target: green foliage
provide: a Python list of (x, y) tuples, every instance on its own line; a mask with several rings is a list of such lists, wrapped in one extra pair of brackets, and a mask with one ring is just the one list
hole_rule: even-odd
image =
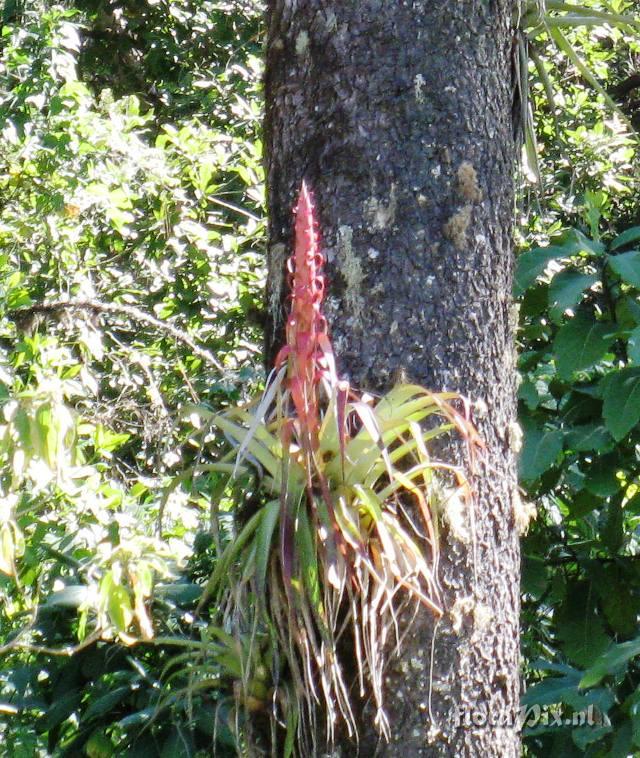
[[(529, 221), (538, 236), (553, 233), (555, 223), (565, 224), (584, 210), (585, 223), (593, 239), (602, 219), (615, 221), (622, 227), (638, 222), (633, 201), (637, 186), (637, 172), (633, 170), (635, 150), (630, 124), (639, 125), (633, 77), (640, 52), (637, 23), (638, 3), (631, 0), (611, 3), (586, 0), (582, 3), (526, 3), (527, 10), (521, 18), (521, 27), (526, 35), (520, 38), (520, 89), (531, 108), (522, 116), (528, 137), (525, 155), (525, 174), (536, 186), (529, 208), (532, 212)], [(566, 41), (590, 72), (587, 78), (571, 57), (558, 47), (550, 32), (560, 29)], [(604, 17), (609, 13), (626, 15), (625, 24), (608, 23)]]
[[(520, 109), (516, 115), (523, 132), (523, 155), (525, 171), (532, 181), (541, 182), (544, 173), (541, 161), (551, 136), (556, 149), (562, 145), (564, 158), (577, 157), (583, 162), (587, 157), (592, 168), (594, 164), (604, 164), (600, 138), (611, 128), (620, 132), (621, 122), (631, 128), (637, 122), (636, 103), (622, 104), (615, 100), (616, 87), (610, 81), (619, 73), (625, 52), (637, 52), (637, 42), (640, 25), (637, 16), (637, 4), (632, 0), (565, 2), (561, 0), (524, 0), (516, 3), (517, 41), (517, 54), (514, 58)], [(593, 119), (593, 114), (598, 114), (602, 121), (595, 130), (584, 126)], [(616, 143), (607, 139), (608, 146), (621, 148), (628, 144), (622, 136)], [(624, 160), (624, 150), (619, 150), (612, 157), (614, 163)], [(625, 94), (629, 91), (623, 81), (620, 92)], [(578, 117), (576, 126), (570, 124), (573, 116)], [(585, 151), (588, 136), (590, 144)]]
[[(236, 652), (208, 638), (207, 623), (192, 613), (217, 554), (209, 535), (212, 506), (227, 508), (239, 493), (207, 465), (223, 440), (208, 432), (198, 441), (181, 409), (188, 401), (221, 408), (260, 386), (259, 307), (262, 276), (263, 196), (258, 135), (260, 62), (255, 55), (260, 7), (184, 2), (137, 4), (78, 3), (73, 7), (34, 3), (5, 12), (0, 57), (0, 603), (0, 741), (11, 755), (160, 755), (181, 745), (189, 756), (217, 744), (221, 754), (235, 754), (237, 725), (230, 722)], [(206, 650), (198, 670), (179, 657), (190, 644)], [(100, 44), (113, 31), (109, 56)], [(128, 55), (113, 54), (128, 44)]]
[[(640, 236), (637, 213), (638, 171), (637, 140), (627, 122), (638, 123), (633, 97), (622, 97), (640, 53), (637, 31), (637, 2), (591, 3), (546, 3), (531, 24), (530, 88), (537, 139), (540, 180), (526, 219), (527, 239), (532, 242), (518, 258), (515, 293), (520, 299), (520, 419), (525, 434), (519, 473), (526, 497), (536, 501), (539, 516), (523, 543), (523, 649), (528, 690), (523, 701), (527, 707), (556, 707), (559, 718), (525, 724), (525, 744), (528, 755), (632, 755), (640, 748), (636, 701), (639, 678), (635, 655), (640, 597), (638, 554), (637, 442), (640, 408), (637, 390), (639, 294), (637, 243)], [(581, 724), (579, 715), (591, 707), (592, 723)], [(618, 23), (604, 15), (626, 14)]]
[[(634, 340), (640, 321), (637, 241), (640, 227), (630, 227), (618, 235), (609, 231), (599, 234), (605, 219), (589, 234), (591, 207), (583, 208), (583, 228), (556, 232), (547, 244), (527, 251), (519, 257), (516, 281), (521, 293), (520, 418), (525, 433), (519, 472), (527, 497), (538, 502), (539, 517), (524, 542), (524, 645), (530, 685), (524, 704), (561, 707), (563, 718), (548, 724), (535, 724), (526, 729), (528, 750), (535, 755), (549, 753), (603, 755), (626, 755), (636, 751), (639, 728), (634, 702), (640, 681), (637, 665), (637, 620), (640, 609), (640, 566), (637, 561), (640, 502), (637, 478), (640, 411), (640, 384)], [(596, 723), (572, 723), (571, 713), (585, 713), (593, 705)]]

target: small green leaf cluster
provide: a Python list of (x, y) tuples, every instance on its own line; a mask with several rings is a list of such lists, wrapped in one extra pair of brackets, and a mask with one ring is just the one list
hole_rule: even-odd
[[(634, 152), (628, 133), (640, 123), (636, 100), (629, 96), (628, 79), (633, 70), (629, 65), (638, 51), (638, 34), (640, 30), (637, 14), (637, 4), (633, 0), (565, 2), (558, 0), (529, 0), (517, 4), (517, 55), (514, 60), (520, 100), (516, 123), (521, 124), (524, 138), (523, 161), (528, 180), (546, 185), (543, 189), (546, 195), (545, 212), (549, 212), (558, 183), (579, 175), (579, 186), (595, 190), (603, 188), (597, 181), (603, 177), (606, 187), (625, 193), (629, 188), (629, 177), (620, 174)], [(549, 184), (549, 157), (558, 159), (553, 183)]]

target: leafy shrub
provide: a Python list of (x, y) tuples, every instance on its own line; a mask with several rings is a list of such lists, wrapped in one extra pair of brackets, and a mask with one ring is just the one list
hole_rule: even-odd
[(606, 241), (590, 238), (574, 228), (553, 237), (550, 245), (525, 252), (519, 260), (515, 284), (523, 295), (521, 310), (521, 338), (528, 348), (519, 357), (524, 378), (519, 390), (524, 438), (520, 475), (528, 496), (536, 498), (543, 506), (543, 516), (524, 542), (525, 651), (534, 677), (536, 671), (548, 674), (526, 692), (526, 705), (563, 704), (566, 713), (596, 706), (601, 725), (545, 724), (531, 729), (529, 743), (534, 750), (573, 751), (590, 747), (611, 750), (617, 755), (631, 751), (635, 738), (637, 667), (632, 658), (637, 654), (637, 616), (640, 609), (640, 576), (637, 564), (637, 528), (639, 521), (637, 482), (637, 451), (640, 410), (637, 339), (640, 325), (638, 305), (640, 227), (633, 227)]
[[(194, 550), (194, 535), (209, 528), (212, 503), (230, 503), (234, 493), (221, 491), (218, 473), (200, 474), (223, 441), (219, 438), (200, 439), (179, 409), (188, 401), (220, 408), (260, 385), (259, 294), (261, 281), (262, 197), (257, 97), (260, 71), (253, 42), (259, 15), (255, 8), (235, 9), (227, 42), (199, 48), (200, 68), (185, 86), (191, 100), (171, 110), (181, 73), (168, 71), (161, 100), (150, 105), (143, 82), (125, 77), (106, 90), (100, 77), (117, 58), (105, 59), (96, 77), (87, 77), (87, 63), (97, 50), (91, 33), (101, 9), (80, 3), (75, 8), (33, 3), (11, 15), (6, 8), (0, 56), (0, 342), (0, 437), (0, 639), (3, 653), (0, 665), (1, 740), (11, 754), (160, 754), (179, 743), (208, 752), (213, 744), (235, 753), (225, 698), (233, 698), (232, 679), (221, 662), (196, 692), (191, 686), (195, 672), (180, 668), (175, 639), (198, 645), (206, 625), (192, 615), (201, 584), (216, 559), (212, 549)], [(175, 2), (183, 17), (150, 10), (149, 25), (162, 17), (163, 41), (182, 39), (193, 13), (209, 34), (226, 10), (222, 2), (197, 7)], [(215, 91), (216, 117), (204, 118)]]

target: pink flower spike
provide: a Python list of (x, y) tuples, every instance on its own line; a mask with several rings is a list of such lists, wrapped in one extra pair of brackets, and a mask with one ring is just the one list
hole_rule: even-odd
[(289, 366), (288, 385), (298, 419), (305, 428), (303, 432), (313, 448), (317, 447), (317, 437), (320, 425), (318, 386), (323, 379), (335, 380), (333, 353), (327, 334), (327, 325), (321, 309), (325, 290), (325, 281), (322, 271), (324, 257), (320, 249), (313, 197), (307, 185), (303, 181), (295, 210), (295, 239), (294, 252), (287, 264), (291, 289), (291, 308), (286, 326), (286, 349), (282, 349), (278, 356), (280, 362), (286, 357)]

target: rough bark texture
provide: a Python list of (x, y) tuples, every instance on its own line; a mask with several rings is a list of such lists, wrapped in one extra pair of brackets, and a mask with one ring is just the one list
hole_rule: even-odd
[[(291, 239), (291, 207), (303, 176), (316, 193), (330, 285), (326, 309), (340, 371), (362, 389), (379, 390), (391, 384), (398, 368), (429, 388), (459, 390), (476, 402), (476, 422), (488, 448), (476, 477), (475, 538), (471, 537), (469, 512), (462, 523), (445, 521), (440, 575), (447, 611), (436, 632), (430, 687), (432, 620), (426, 613), (419, 618), (406, 641), (402, 658), (390, 664), (387, 701), (392, 728), (392, 742), (376, 747), (383, 756), (516, 756), (519, 752), (518, 728), (509, 726), (520, 700), (518, 672), (519, 552), (514, 513), (518, 503), (513, 455), (517, 442), (511, 300), (514, 145), (511, 124), (511, 0), (272, 0), (268, 14), (266, 149), (270, 222), (267, 347), (270, 355), (280, 343), (284, 315), (283, 266)], [(360, 755), (373, 756), (376, 742), (364, 725)]]

